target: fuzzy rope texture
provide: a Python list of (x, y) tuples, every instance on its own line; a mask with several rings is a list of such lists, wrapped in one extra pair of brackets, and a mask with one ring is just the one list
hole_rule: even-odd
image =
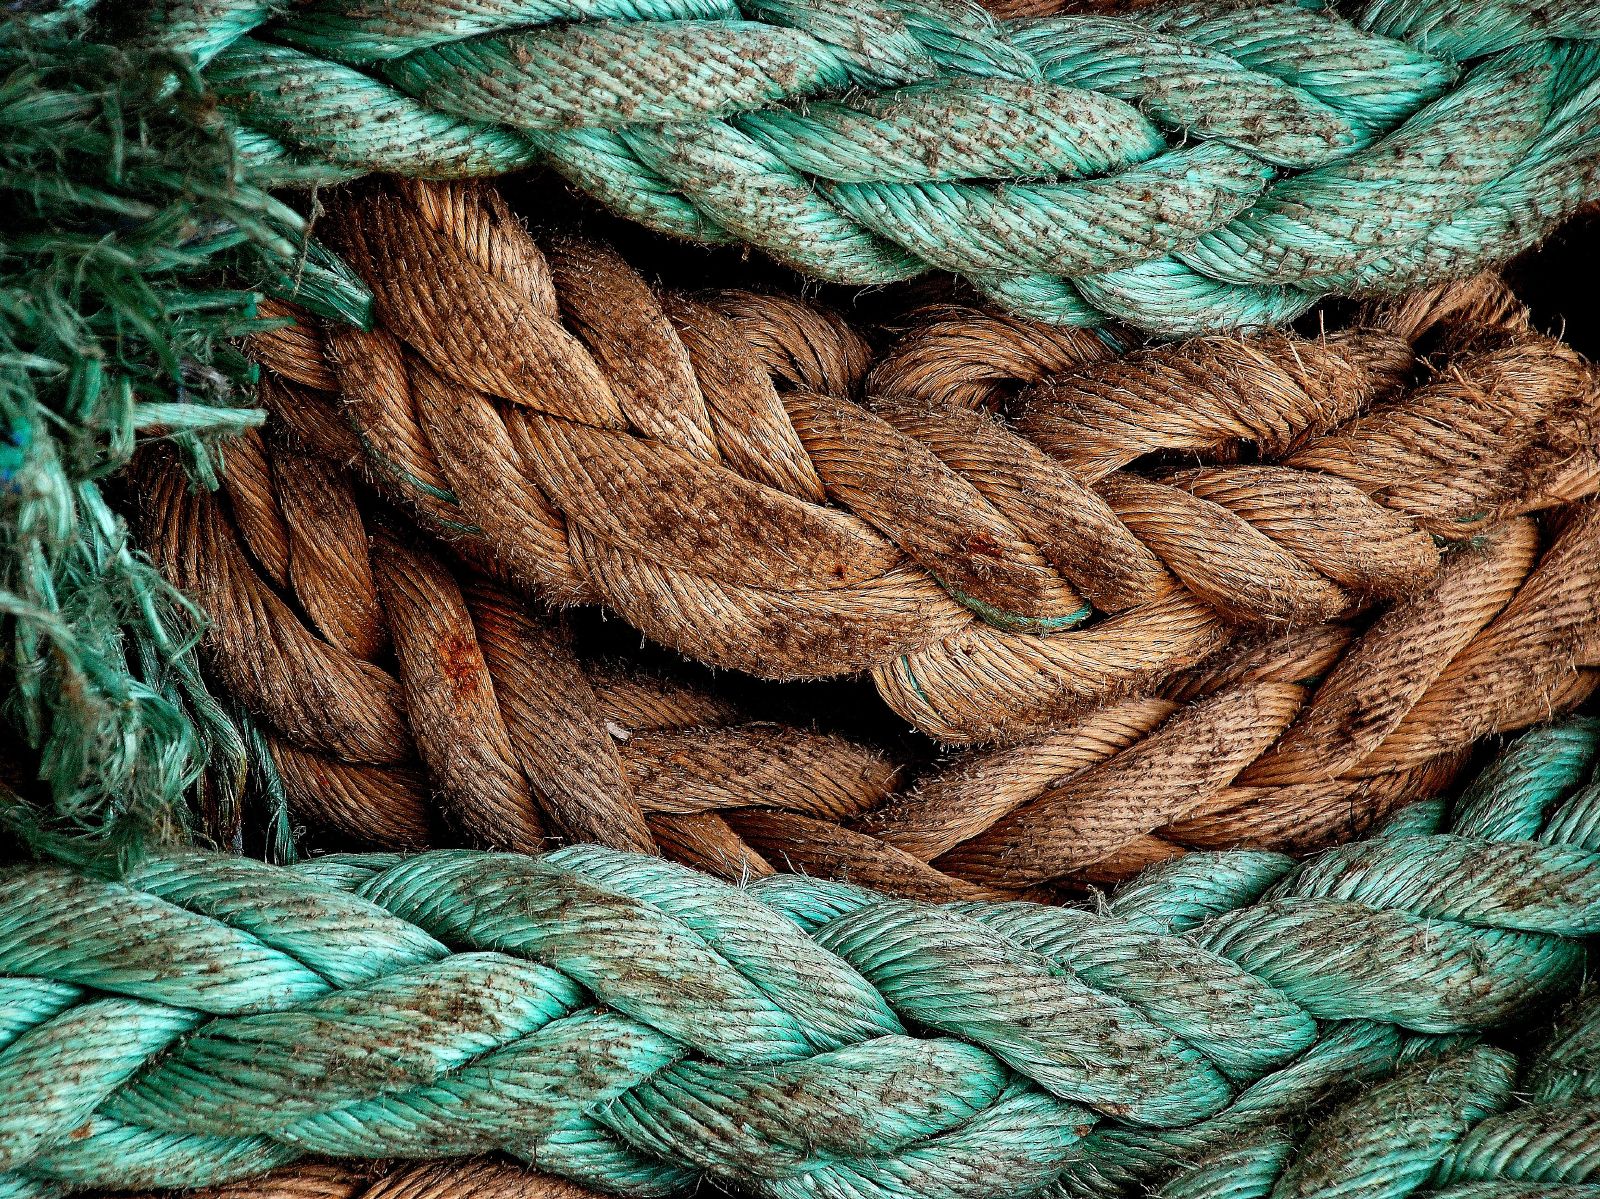
[(1000, 304), (1044, 320), (1089, 325), (1110, 316), (1169, 336), (1285, 321), (1328, 292), (1388, 292), (1477, 271), (1529, 244), (1597, 189), (1600, 31), (1585, 0), (1480, 4), (1464, 0), (1372, 0), (1351, 19), (1289, 4), (1183, 5), (1129, 14), (999, 22), (964, 0), (787, 0), (532, 3), (527, 0), (318, 0), (281, 16), (264, 0), (154, 0), (146, 36), (195, 55), (241, 121), (240, 147), (286, 179), (327, 180), (373, 171), (428, 177), (498, 174), (541, 159), (609, 206), (659, 230), (708, 242), (750, 242), (803, 271), (839, 282), (883, 285), (935, 267), (962, 275)]
[(740, 839), (724, 817), (753, 806), (837, 821), (863, 813), (888, 797), (896, 772), (880, 756), (837, 737), (748, 720), (726, 701), (700, 690), (576, 659), (560, 623), (526, 605), (482, 574), (456, 577), (443, 562), (362, 515), (351, 476), (299, 451), (245, 438), (231, 446), (225, 499), (190, 490), (172, 462), (154, 464), (141, 474), (144, 540), (159, 563), (210, 614), (210, 662), (223, 690), (255, 715), (294, 814), (364, 846), (415, 849), (450, 843), (439, 812), (473, 845), (538, 853), (554, 836), (670, 855), (732, 877), (769, 875), (774, 869)]
[(1593, 1199), (1600, 1191), (1600, 998), (1591, 993), (1536, 1056), (1519, 1071), (1516, 1058), (1502, 1049), (1480, 1046), (1424, 1059), (1330, 1112), (1319, 1112), (1300, 1130), (1277, 1129), (1259, 1133), (1212, 1155), (1156, 1192), (1158, 1199), (1264, 1199), (1268, 1196), (1357, 1195), (1372, 1199), (1433, 1195), (1455, 1199)]
[[(1593, 1199), (1600, 1189), (1600, 1000), (1591, 993), (1563, 1022), (1535, 1056), (1519, 1065), (1506, 1051), (1485, 1046), (1451, 1047), (1414, 1056), (1411, 1062), (1342, 1103), (1324, 1103), (1297, 1121), (1242, 1131), (1237, 1143), (1186, 1164), (1182, 1133), (1170, 1135), (1179, 1148), (1168, 1165), (1189, 1167), (1157, 1192), (1158, 1199), (1257, 1199), (1338, 1194), (1373, 1199), (1442, 1195), (1465, 1199)], [(575, 1187), (504, 1163), (480, 1159), (459, 1164), (433, 1163), (370, 1176), (353, 1164), (299, 1166), (199, 1193), (191, 1199), (583, 1199)], [(1110, 1194), (1133, 1183), (1132, 1177), (1075, 1176), (1081, 1196)]]
[(246, 1180), (190, 1192), (185, 1199), (595, 1199), (597, 1193), (564, 1181), (544, 1176), (507, 1162), (483, 1159), (460, 1162), (435, 1162), (382, 1169), (359, 1163), (318, 1163), (289, 1167)]
[[(1158, 1199), (1266, 1199), (1271, 1194), (1301, 1196), (1340, 1194), (1376, 1199), (1445, 1195), (1458, 1199), (1592, 1199), (1600, 1192), (1600, 997), (1590, 993), (1532, 1059), (1520, 1064), (1496, 1047), (1443, 1047), (1443, 1052), (1413, 1055), (1412, 1061), (1343, 1103), (1316, 1106), (1304, 1119), (1243, 1131), (1236, 1144), (1187, 1162), (1182, 1133), (1168, 1135), (1180, 1151), (1169, 1154), (1166, 1169), (1187, 1167), (1156, 1193)], [(188, 1199), (586, 1199), (592, 1193), (500, 1161), (481, 1159), (459, 1163), (433, 1163), (370, 1174), (354, 1163), (290, 1166), (258, 1178), (192, 1193)], [(1074, 1176), (1069, 1194), (1108, 1195), (1135, 1182), (1132, 1177)]]
[[(303, 302), (349, 313), (360, 288), (301, 252), (307, 223), (242, 171), (214, 97), (172, 54), (96, 43), (77, 37), (85, 3), (11, 6), (0, 28), (0, 209), (5, 212), (0, 268), (0, 686), (7, 728), (0, 772), (28, 780), (0, 806), (0, 825), (35, 849), (76, 859), (134, 852), (145, 840), (178, 840), (199, 824), (231, 843), (243, 826), (238, 780), (245, 756), (240, 737), (201, 684), (193, 652), (198, 616), (137, 552), (101, 488), (143, 442), (160, 436), (178, 444), (198, 480), (214, 485), (212, 449), (218, 440), (261, 421), (261, 413), (240, 404), (256, 370), (227, 339), (268, 328), (255, 311), (265, 289), (290, 290), (287, 272), (297, 272)], [(208, 761), (213, 789), (199, 787)]]
[(1597, 727), (1585, 720), (1528, 735), (1446, 815), (1441, 801), (1413, 808), (1382, 838), (1333, 850), (1300, 866), (1261, 852), (1193, 859), (1142, 878), (1099, 913), (1015, 903), (930, 906), (795, 875), (739, 889), (654, 858), (584, 846), (539, 858), (447, 850), (414, 857), (330, 857), (287, 868), (196, 853), (153, 860), (113, 884), (57, 868), (17, 868), (0, 875), (0, 969), (6, 1044), (0, 1052), (0, 1186), (13, 1195), (47, 1194), (50, 1186), (193, 1186), (261, 1173), (307, 1154), (446, 1157), (502, 1148), (557, 1176), (637, 1196), (681, 1192), (707, 1179), (766, 1195), (1016, 1195), (1118, 1175), (1145, 1185), (1178, 1164), (1297, 1114), (1330, 1085), (1389, 1071), (1399, 1055), (1508, 1022), (1569, 991), (1584, 972), (1584, 939), (1600, 930), (1600, 789), (1593, 782)]
[(1012, 747), (972, 753), (904, 787), (891, 763), (836, 737), (744, 720), (727, 704), (689, 688), (576, 660), (560, 625), (480, 570), (454, 568), (396, 534), (349, 474), (274, 429), (270, 440), (248, 435), (229, 446), (227, 482), (218, 496), (191, 491), (170, 461), (140, 472), (142, 538), (160, 567), (209, 613), (209, 661), (220, 690), (257, 718), (273, 773), (297, 817), (362, 846), (420, 848), (454, 843), (537, 852), (551, 836), (666, 854), (725, 878), (759, 877), (782, 865), (934, 900), (986, 897), (1048, 883), (1113, 882), (1190, 849), (1250, 846), (1303, 851), (1363, 833), (1397, 807), (1447, 784), (1477, 739), (1575, 705), (1595, 687), (1594, 671), (1571, 669), (1576, 648), (1595, 637), (1593, 558), (1600, 553), (1600, 513), (1585, 509), (1541, 554), (1536, 528), (1521, 518), (1495, 527), (1450, 560), (1434, 586), (1365, 630), (1335, 622), (1245, 640), (1144, 698), (1114, 703)]
[[(424, 521), (547, 600), (603, 603), (652, 637), (700, 661), (782, 679), (869, 670), (888, 704), (921, 729), (952, 743), (1015, 737), (1157, 683), (1217, 650), (1245, 627), (1318, 622), (1424, 590), (1442, 568), (1437, 539), (1466, 543), (1496, 522), (1580, 498), (1598, 485), (1595, 371), (1560, 343), (1533, 333), (1492, 284), (1453, 290), (1328, 338), (1207, 339), (1109, 362), (1099, 338), (981, 317), (934, 324), (873, 373), (865, 406), (852, 402), (868, 360), (860, 338), (827, 313), (780, 298), (659, 296), (614, 252), (561, 241), (541, 250), (489, 191), (456, 185), (407, 185), (340, 207), (324, 228), (374, 289), (378, 326), (367, 332), (304, 323), (254, 345), (273, 375), (261, 399), (326, 454), (363, 459)], [(945, 394), (964, 362), (982, 356), (1033, 378), (1022, 418), (1034, 441)], [(1416, 344), (1442, 324), (1458, 334), (1434, 362)], [(1559, 586), (1584, 594), (1593, 566), (1575, 562)], [(1201, 470), (1161, 468), (1161, 456), (1204, 455)], [(1590, 627), (1577, 607), (1548, 636)], [(1584, 661), (1551, 641), (1552, 661)]]

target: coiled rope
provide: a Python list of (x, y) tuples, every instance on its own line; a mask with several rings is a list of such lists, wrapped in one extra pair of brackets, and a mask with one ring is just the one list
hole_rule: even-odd
[[(1495, 521), (1585, 496), (1600, 483), (1594, 422), (1600, 395), (1592, 368), (1558, 343), (1531, 333), (1493, 288), (1436, 296), (1438, 311), (1385, 316), (1396, 331), (1355, 329), (1323, 339), (1208, 340), (1063, 372), (1107, 352), (1094, 338), (1034, 329), (1024, 340), (1003, 338), (975, 317), (972, 339), (1043, 355), (1048, 381), (1027, 394), (1024, 415), (1040, 444), (943, 399), (938, 384), (903, 365), (918, 360), (917, 339), (877, 375), (892, 389), (865, 408), (848, 401), (868, 362), (856, 335), (818, 311), (780, 299), (659, 297), (611, 251), (562, 243), (545, 254), (488, 191), (456, 185), (404, 185), (338, 211), (331, 234), (373, 288), (380, 326), (370, 332), (305, 326), (257, 341), (257, 352), (276, 375), (262, 399), (325, 454), (352, 456), (347, 418), (386, 484), (430, 523), (547, 599), (603, 603), (652, 637), (701, 661), (783, 679), (870, 670), (889, 705), (926, 732), (952, 742), (1019, 736), (1164, 679), (1214, 652), (1243, 626), (1330, 620), (1376, 597), (1414, 596), (1441, 568), (1435, 537), (1466, 542)], [(1396, 389), (1419, 366), (1414, 340), (1462, 305), (1463, 344), (1416, 388)], [(1205, 454), (1217, 464), (1200, 470), (1143, 469), (1158, 452)], [(1589, 594), (1586, 567), (1574, 563), (1558, 586)], [(1578, 609), (1547, 633), (1588, 626)], [(931, 356), (954, 339), (935, 326)]]
[(748, 721), (708, 695), (576, 661), (560, 627), (476, 570), (453, 570), (362, 510), (351, 475), (303, 450), (248, 435), (231, 445), (223, 494), (193, 493), (170, 462), (140, 473), (142, 538), (160, 567), (210, 614), (209, 659), (221, 690), (256, 716), (293, 813), (361, 845), (407, 849), (452, 844), (436, 810), (472, 845), (538, 852), (551, 835), (668, 855), (723, 877), (763, 876), (784, 865), (930, 900), (977, 898), (1053, 881), (1111, 883), (1190, 849), (1244, 845), (1303, 851), (1362, 834), (1400, 805), (1446, 786), (1478, 739), (1573, 707), (1593, 690), (1597, 657), (1600, 511), (1585, 506), (1541, 553), (1538, 529), (1521, 517), (1493, 527), (1471, 551), (1453, 553), (1434, 586), (1364, 630), (1339, 622), (1244, 640), (1147, 697), (1110, 704), (1012, 747), (969, 754), (891, 797), (900, 780), (889, 762), (834, 736)]
[(146, 36), (196, 56), (241, 123), (240, 148), (285, 179), (323, 181), (374, 171), (429, 177), (499, 174), (541, 159), (613, 209), (665, 232), (708, 242), (749, 242), (805, 272), (840, 282), (883, 285), (935, 268), (959, 273), (1004, 307), (1046, 320), (1089, 325), (1110, 316), (1170, 336), (1284, 321), (1327, 293), (1393, 292), (1445, 277), (1464, 277), (1525, 247), (1597, 190), (1600, 57), (1592, 8), (1583, 1), (1372, 0), (1351, 19), (1289, 4), (1183, 5), (1116, 18), (1090, 15), (1000, 23), (962, 0), (880, 0), (531, 4), (524, 0), (316, 0), (282, 15), (265, 0), (152, 0)]
[(332, 857), (289, 868), (198, 854), (155, 859), (113, 884), (47, 866), (0, 874), (0, 970), (6, 1033), (0, 1060), (0, 1189), (27, 1196), (55, 1182), (100, 1187), (204, 1185), (263, 1172), (305, 1155), (447, 1157), (504, 1148), (561, 1177), (635, 1195), (678, 1193), (706, 1179), (768, 1194), (1014, 1196), (1084, 1172), (1144, 1180), (1299, 1112), (1329, 1086), (1391, 1070), (1398, 1053), (1509, 1021), (1570, 990), (1584, 971), (1583, 938), (1600, 930), (1600, 788), (1591, 783), (1597, 727), (1583, 720), (1526, 736), (1442, 820), (1442, 802), (1413, 808), (1385, 837), (1332, 850), (1302, 865), (1261, 852), (1193, 859), (1141, 878), (1101, 914), (1025, 904), (929, 906), (802, 876), (780, 876), (740, 890), (658, 859), (581, 846), (541, 858), (448, 850), (414, 857)]

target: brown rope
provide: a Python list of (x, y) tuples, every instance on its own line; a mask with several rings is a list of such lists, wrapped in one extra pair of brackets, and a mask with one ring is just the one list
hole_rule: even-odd
[(597, 1199), (593, 1191), (504, 1162), (484, 1158), (397, 1166), (387, 1171), (374, 1168), (371, 1163), (313, 1163), (289, 1167), (236, 1183), (182, 1192), (186, 1199)]
[[(1425, 363), (1416, 342), (1462, 304), (1458, 292), (1432, 298), (1424, 312), (1311, 340), (1282, 335), (1201, 341), (1108, 361), (1097, 338), (989, 317), (940, 314), (875, 372), (869, 408), (848, 401), (867, 368), (863, 342), (833, 317), (793, 301), (737, 295), (697, 300), (656, 294), (609, 249), (564, 243), (540, 248), (485, 188), (401, 184), (340, 210), (331, 232), (377, 295), (378, 331), (295, 329), (264, 339), (258, 352), (277, 375), (265, 397), (318, 451), (379, 462), (389, 488), (482, 567), (558, 602), (603, 602), (649, 635), (699, 660), (773, 678), (817, 677), (870, 669), (887, 702), (921, 729), (952, 742), (1017, 737), (1119, 696), (1143, 692), (1222, 647), (1239, 629), (1341, 619), (1373, 600), (1413, 596), (1439, 569), (1435, 538), (1462, 538), (1508, 515), (1570, 500), (1596, 487), (1595, 376), (1561, 344), (1526, 331), (1500, 299), (1495, 323), (1475, 296), (1476, 335)], [(1027, 383), (1016, 431), (978, 407)], [(1100, 618), (1070, 628), (1092, 606)]]
[(835, 737), (747, 721), (707, 693), (577, 662), (560, 627), (478, 573), (461, 580), (438, 559), (378, 525), (372, 538), (349, 475), (304, 451), (252, 435), (232, 447), (223, 496), (190, 492), (175, 465), (156, 459), (144, 470), (145, 539), (154, 558), (211, 616), (210, 663), (225, 687), (259, 718), (297, 814), (366, 844), (409, 848), (447, 839), (432, 823), (437, 802), (472, 843), (531, 850), (553, 834), (664, 853), (729, 877), (795, 867), (932, 899), (1015, 892), (1051, 882), (1108, 883), (1189, 849), (1249, 845), (1301, 851), (1361, 833), (1399, 805), (1446, 785), (1476, 741), (1573, 707), (1594, 689), (1600, 652), (1600, 503), (1584, 502), (1538, 520), (1513, 516), (1448, 551), (1431, 587), (1366, 624), (1338, 621), (1240, 639), (1199, 668), (1173, 676), (1154, 696), (1113, 703), (1023, 744), (964, 757), (891, 799), (897, 772), (876, 755)]
[(225, 688), (260, 720), (295, 814), (367, 845), (414, 849), (448, 839), (434, 824), (436, 804), (473, 844), (532, 852), (547, 847), (548, 834), (648, 851), (660, 845), (679, 858), (733, 877), (773, 869), (733, 833), (719, 813), (755, 803), (834, 821), (863, 813), (888, 796), (896, 772), (876, 754), (836, 737), (742, 719), (727, 703), (699, 691), (577, 662), (562, 627), (481, 575), (459, 581), (437, 557), (381, 526), (369, 527), (347, 473), (317, 457), (249, 435), (229, 446), (225, 495), (191, 491), (173, 460), (153, 455), (141, 465), (142, 534), (153, 559), (209, 614), (209, 662)]

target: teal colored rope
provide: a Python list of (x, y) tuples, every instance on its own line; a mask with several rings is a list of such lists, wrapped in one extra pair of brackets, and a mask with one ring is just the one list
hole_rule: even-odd
[[(1441, 824), (1442, 805), (1421, 808), (1381, 837), (1298, 864), (1274, 854), (1196, 855), (1142, 878), (1099, 913), (1016, 903), (929, 906), (791, 874), (739, 889), (657, 859), (580, 846), (539, 859), (465, 851), (323, 858), (290, 868), (199, 854), (154, 859), (115, 884), (48, 867), (0, 874), (0, 1194), (43, 1194), (58, 1186), (186, 1186), (251, 1175), (306, 1155), (437, 1157), (504, 1149), (557, 1174), (632, 1196), (686, 1192), (706, 1180), (769, 1196), (1025, 1196), (1043, 1191), (1102, 1196), (1138, 1192), (1219, 1151), (1259, 1142), (1294, 1149), (1296, 1121), (1329, 1093), (1424, 1060), (1459, 1128), (1507, 1107), (1509, 1076), (1498, 1051), (1474, 1048), (1482, 1031), (1519, 1020), (1571, 990), (1585, 969), (1584, 939), (1600, 931), (1597, 722), (1577, 721), (1525, 736)], [(1459, 1137), (1430, 1139), (1427, 1172), (1452, 1148), (1451, 1179), (1475, 1179), (1495, 1152)], [(1587, 1097), (1560, 1055), (1545, 1060), (1541, 1094), (1567, 1104)], [(1277, 1148), (1262, 1166), (1297, 1174)]]
[(1366, 1199), (1407, 1199), (1411, 1196), (1450, 1196), (1454, 1199), (1597, 1199), (1600, 1195), (1600, 995), (1591, 995), (1520, 1075), (1513, 1055), (1482, 1045), (1426, 1056), (1332, 1112), (1319, 1114), (1304, 1127), (1261, 1130), (1212, 1155), (1158, 1191), (1158, 1199), (1265, 1199), (1269, 1196), (1359, 1195)]
[(1590, 0), (1373, 0), (1349, 20), (1295, 3), (1184, 4), (1127, 17), (1071, 16), (1000, 24), (963, 0), (315, 0), (280, 16), (260, 0), (156, 0), (146, 35), (195, 54), (242, 123), (240, 144), (266, 170), (300, 182), (380, 171), (429, 176), (498, 174), (542, 159), (613, 209), (665, 232), (707, 242), (750, 242), (803, 271), (850, 284), (884, 284), (936, 268), (961, 274), (998, 303), (1039, 319), (1090, 325), (1111, 317), (1169, 336), (1290, 320), (1326, 293), (1382, 293), (1477, 271), (1527, 246), (1600, 188), (1600, 22)]

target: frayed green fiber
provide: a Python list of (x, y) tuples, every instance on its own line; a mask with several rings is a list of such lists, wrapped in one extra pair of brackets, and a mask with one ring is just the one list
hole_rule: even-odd
[(101, 488), (150, 439), (176, 443), (200, 485), (215, 486), (214, 445), (262, 418), (248, 403), (255, 370), (231, 340), (270, 326), (255, 315), (262, 287), (311, 293), (321, 311), (360, 319), (362, 293), (329, 258), (306, 259), (304, 220), (244, 176), (226, 118), (182, 55), (93, 43), (81, 37), (82, 3), (13, 15), (0, 31), (0, 207), (7, 215), (0, 247), (0, 654), (4, 715), (22, 743), (12, 788), (0, 790), (0, 818), (21, 847), (77, 861), (106, 856), (124, 862), (147, 843), (177, 841), (203, 832), (226, 845), (239, 838), (246, 745), (233, 723), (204, 689), (193, 651), (203, 620), (137, 550)]

